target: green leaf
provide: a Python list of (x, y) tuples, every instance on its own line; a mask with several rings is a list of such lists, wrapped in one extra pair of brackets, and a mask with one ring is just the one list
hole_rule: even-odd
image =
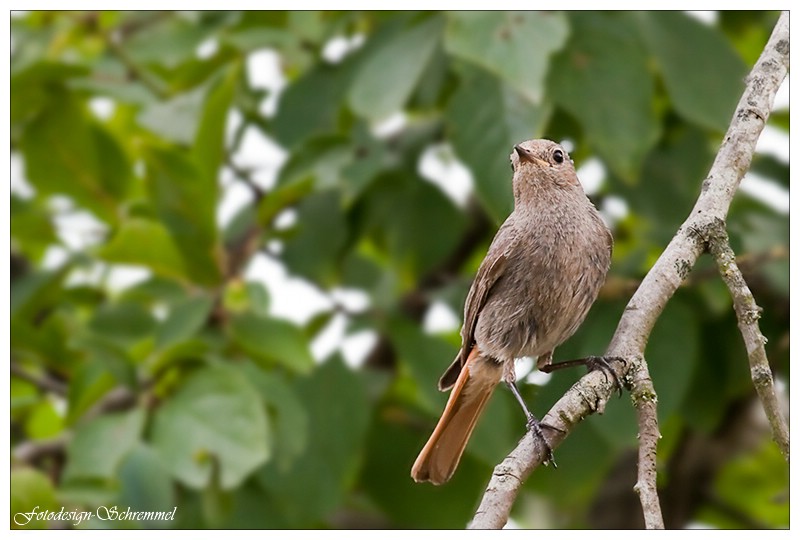
[(195, 490), (209, 486), (214, 469), (219, 476), (220, 486), (224, 489), (236, 488), (257, 468), (268, 460), (270, 453), (271, 430), (257, 391), (238, 370), (223, 365), (202, 368), (189, 376), (178, 391), (161, 406), (154, 416), (151, 441), (154, 448), (174, 477)]
[(120, 464), (125, 456), (139, 441), (145, 424), (146, 414), (144, 409), (138, 408), (128, 412), (105, 414), (76, 427), (74, 435), (67, 448), (68, 459), (64, 474), (65, 482), (80, 479), (112, 479), (116, 477)]
[(386, 249), (392, 260), (394, 269), (401, 273), (404, 285), (408, 287), (451, 254), (458, 244), (466, 224), (466, 218), (441, 191), (430, 183), (407, 171), (388, 173), (376, 179), (361, 201), (368, 224), (379, 243)]
[(58, 242), (49, 213), (45, 207), (37, 199), (24, 199), (12, 193), (10, 203), (10, 223), (12, 250), (20, 253), (33, 261), (39, 261), (49, 246)]
[(500, 77), (534, 105), (541, 103), (544, 93), (545, 79), (551, 55), (565, 44), (569, 30), (566, 17), (560, 13), (492, 11), (448, 12), (448, 22), (445, 37), (445, 49), (451, 54), (471, 62)]
[(660, 420), (665, 420), (678, 409), (688, 391), (696, 364), (700, 362), (700, 323), (696, 309), (676, 296), (668, 303), (655, 325), (649, 338), (645, 352), (651, 377), (658, 395), (658, 412)]
[(138, 341), (149, 337), (156, 327), (156, 321), (149, 311), (140, 304), (129, 302), (116, 302), (109, 304), (103, 305), (98, 308), (89, 322), (89, 328), (98, 336), (125, 345), (130, 345)]
[(73, 267), (70, 262), (57, 269), (31, 272), (12, 282), (10, 304), (10, 313), (12, 318), (18, 318), (22, 320), (32, 320), (45, 310), (50, 309), (57, 304), (61, 294), (64, 280)]
[(339, 191), (329, 189), (305, 197), (297, 207), (297, 225), (291, 237), (286, 240), (283, 255), (283, 259), (292, 273), (307, 277), (320, 284), (327, 285), (335, 282), (340, 258), (347, 239), (348, 229), (341, 205)]
[(276, 371), (268, 372), (251, 363), (247, 363), (242, 366), (243, 372), (259, 391), (270, 412), (271, 423), (274, 427), (275, 435), (274, 462), (280, 472), (287, 472), (292, 465), (303, 453), (307, 447), (309, 436), (309, 420), (306, 410), (305, 404), (301, 401), (287, 376)]
[(173, 305), (168, 316), (159, 326), (156, 332), (156, 348), (159, 349), (190, 338), (195, 336), (201, 328), (205, 325), (214, 302), (213, 298), (203, 295), (195, 295)]
[(363, 382), (359, 376), (348, 369), (339, 358), (324, 363), (308, 377), (297, 381), (296, 391), (300, 401), (305, 405), (309, 424), (309, 438), (304, 451), (287, 470), (282, 470), (274, 462), (263, 468), (258, 475), (259, 482), (268, 495), (265, 504), (283, 509), (281, 513), (289, 528), (308, 527), (330, 514), (345, 500), (346, 494), (354, 484), (369, 417), (370, 406)]
[(49, 478), (44, 474), (32, 468), (24, 467), (11, 470), (9, 481), (10, 487), (10, 505), (11, 529), (23, 529), (27, 530), (48, 528), (48, 519), (38, 520), (39, 512), (57, 511), (61, 508), (56, 499), (55, 490)]
[(479, 200), (497, 223), (501, 223), (510, 213), (513, 208), (511, 181), (512, 175), (509, 158), (513, 146), (518, 143), (541, 135), (549, 114), (549, 106), (536, 107), (498, 79), (478, 70), (469, 70), (462, 79), (446, 111), (447, 127), (457, 154), (469, 167), (473, 175)]
[[(146, 444), (138, 442), (126, 455), (120, 464), (117, 477), (120, 485), (119, 495), (117, 500), (120, 508), (130, 507), (133, 512), (171, 512), (175, 506), (175, 488), (167, 470), (154, 450)], [(162, 520), (138, 520), (130, 523), (138, 528), (147, 528), (162, 529), (171, 527), (174, 522)]]
[(137, 118), (139, 124), (159, 136), (174, 142), (188, 145), (194, 140), (200, 120), (202, 105), (207, 93), (207, 87), (200, 87), (192, 91), (181, 93), (167, 100), (152, 102), (141, 111)]
[(64, 419), (58, 412), (54, 403), (49, 399), (42, 399), (38, 404), (33, 407), (26, 419), (25, 426), (25, 431), (27, 436), (32, 439), (48, 439), (56, 436), (60, 434), (64, 426)]
[(760, 522), (766, 527), (788, 529), (790, 525), (789, 482), (789, 467), (774, 441), (765, 441), (752, 453), (740, 454), (723, 466), (714, 483), (714, 492), (726, 509), (733, 512), (717, 512), (717, 508), (707, 509), (704, 514), (714, 517), (710, 522), (726, 528), (741, 528), (743, 524), (741, 520), (735, 518), (736, 515), (748, 516), (751, 520), (746, 523)]
[(353, 77), (355, 64), (350, 58), (335, 66), (319, 64), (290, 84), (282, 94), (279, 106), (273, 124), (275, 137), (279, 143), (288, 148), (293, 148), (312, 137), (335, 131), (343, 99)]
[(389, 37), (383, 35), (379, 41), (365, 44), (365, 57), (359, 68), (348, 94), (348, 103), (356, 113), (372, 120), (381, 120), (402, 109), (409, 98), (433, 53), (443, 29), (443, 19), (439, 16), (432, 16), (403, 28), (394, 28)]
[(78, 204), (87, 208), (104, 221), (113, 222), (117, 219), (117, 207), (128, 191), (132, 173), (132, 168), (117, 142), (101, 127), (92, 122), (82, 103), (66, 92), (60, 92), (53, 95), (51, 100), (28, 126), (24, 132), (20, 143), (25, 161), (27, 179), (43, 194), (64, 194), (73, 198)]
[(116, 385), (116, 379), (111, 369), (100, 359), (96, 357), (76, 369), (68, 387), (68, 406), (66, 420), (66, 424), (73, 424), (94, 404)]
[(657, 61), (673, 105), (678, 112), (688, 120), (702, 126), (722, 132), (726, 131), (742, 92), (747, 69), (743, 61), (719, 30), (703, 24), (679, 11), (643, 12), (636, 13), (644, 40)]
[(291, 370), (298, 373), (308, 373), (314, 365), (314, 361), (309, 349), (307, 340), (299, 328), (289, 322), (250, 312), (246, 312), (232, 315), (228, 329), (232, 340), (242, 348), (253, 360), (266, 367), (271, 367), (276, 364), (282, 365)]
[(182, 255), (169, 232), (161, 223), (152, 220), (134, 217), (125, 220), (109, 241), (98, 249), (98, 255), (108, 262), (115, 263), (147, 266), (155, 273), (168, 277), (183, 279), (187, 278), (187, 271)]
[(172, 150), (149, 147), (146, 152), (147, 172), (147, 185), (158, 216), (169, 231), (176, 246), (183, 256), (185, 265), (194, 281), (203, 285), (215, 285), (221, 277), (221, 249), (216, 228), (216, 207), (218, 192), (216, 178), (200, 173), (193, 163), (176, 150)]
[(205, 172), (212, 181), (216, 181), (218, 171), (223, 161), (225, 149), (225, 128), (227, 119), (240, 71), (238, 63), (234, 63), (222, 73), (219, 81), (209, 89), (200, 120), (192, 149), (195, 162), (201, 172)]
[(163, 65), (167, 68), (175, 68), (182, 62), (193, 57), (197, 48), (203, 40), (207, 38), (209, 29), (195, 20), (175, 14), (170, 14), (147, 25), (147, 31), (134, 33), (125, 43), (125, 48), (131, 59), (138, 63)]
[(447, 399), (447, 394), (439, 391), (437, 386), (438, 380), (458, 352), (457, 348), (440, 339), (423, 333), (418, 325), (404, 319), (396, 318), (390, 322), (389, 331), (394, 348), (397, 352), (399, 361), (406, 366), (417, 385), (417, 402), (424, 410), (432, 415), (439, 415), (443, 409)]
[[(700, 130), (691, 126), (682, 125), (663, 137), (658, 147), (654, 148), (645, 159), (640, 182), (633, 185), (616, 181), (612, 189), (615, 194), (624, 198), (639, 217), (649, 223), (651, 227), (641, 226), (636, 228), (638, 233), (660, 250), (669, 242), (677, 229), (690, 213), (698, 194), (698, 186), (707, 173), (714, 157), (711, 149), (706, 143), (706, 137)], [(663, 203), (670, 200), (670, 204)]]
[(481, 464), (468, 454), (464, 455), (452, 479), (444, 485), (416, 484), (410, 479), (410, 472), (413, 461), (430, 434), (428, 429), (415, 428), (408, 422), (398, 421), (386, 406), (373, 416), (366, 445), (366, 454), (359, 484), (370, 498), (391, 521), (390, 526), (423, 529), (464, 529), (473, 516), (487, 483), (491, 477), (491, 466)]
[(12, 131), (16, 128), (37, 115), (42, 108), (49, 106), (54, 98), (53, 89), (61, 89), (67, 81), (86, 75), (88, 71), (86, 67), (72, 64), (59, 63), (37, 57), (33, 63), (26, 65), (22, 68), (16, 68), (14, 60), (17, 55), (15, 46), (15, 53), (12, 57), (12, 67), (10, 85), (10, 95), (11, 103), (10, 112)]
[(636, 29), (629, 19), (619, 15), (596, 12), (570, 12), (572, 31), (567, 48), (552, 61), (558, 68), (551, 71), (549, 78), (549, 91), (556, 103), (571, 114), (583, 128), (587, 139), (616, 174), (632, 183), (637, 178), (642, 161), (650, 147), (656, 142), (659, 132), (654, 106), (654, 83), (648, 67), (648, 59), (643, 50)]

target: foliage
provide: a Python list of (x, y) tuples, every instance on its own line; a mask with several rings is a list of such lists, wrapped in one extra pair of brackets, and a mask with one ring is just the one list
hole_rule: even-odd
[[(426, 332), (423, 322), (433, 305), (460, 313), (470, 281), (495, 229), (512, 208), (508, 155), (513, 144), (534, 137), (571, 140), (577, 167), (597, 157), (608, 172), (592, 199), (604, 211), (625, 203), (628, 212), (610, 213), (616, 241), (610, 280), (584, 326), (556, 354), (560, 360), (603, 352), (628, 297), (690, 209), (752, 66), (776, 21), (775, 13), (721, 13), (715, 25), (703, 24), (681, 12), (458, 13), (326, 12), (34, 12), (11, 17), (11, 156), (23, 164), (27, 188), (11, 190), (11, 379), (12, 514), (39, 508), (95, 509), (98, 505), (177, 511), (175, 521), (129, 521), (110, 526), (200, 528), (463, 527), (470, 518), (493, 467), (525, 432), (522, 417), (508, 393), (497, 391), (452, 483), (442, 487), (412, 484), (408, 470), (446, 400), (434, 384), (457, 350), (458, 331)], [(718, 527), (788, 527), (788, 469), (761, 426), (694, 472), (708, 481), (701, 495), (690, 499), (676, 467), (697, 440), (717, 440), (745, 418), (754, 394), (728, 294), (704, 258), (662, 316), (646, 348), (660, 404), (662, 483), (683, 496), (688, 511), (670, 525), (683, 527), (696, 520)], [(592, 527), (591, 511), (637, 443), (632, 406), (623, 398), (581, 425), (557, 451), (558, 469), (536, 471), (512, 517), (522, 526)], [(788, 386), (788, 216), (742, 194), (730, 212), (730, 234), (761, 306), (770, 360)], [(280, 293), (253, 273), (265, 256), (328, 297), (326, 306), (300, 322), (276, 315), (272, 300)], [(419, 164), (431, 151), (450, 166), (456, 156), (473, 174), (469, 201), (464, 205), (427, 178)], [(312, 355), (314, 339), (343, 320), (349, 335), (372, 331), (376, 342), (361, 364), (338, 351)], [(249, 63), (266, 49), (277, 53), (284, 81), (274, 112), (265, 105), (276, 97), (258, 81)], [(253, 136), (284, 148), (286, 157), (273, 179), (263, 163), (245, 164), (243, 148)], [(544, 412), (579, 375), (572, 373), (523, 387), (535, 410)], [(788, 162), (758, 154), (752, 169), (788, 190)], [(89, 238), (71, 239), (63, 220), (88, 213), (95, 228)], [(237, 189), (248, 200), (231, 219), (220, 219), (222, 203)], [(143, 278), (120, 287), (113, 279), (116, 269), (138, 267)], [(337, 300), (342, 291), (361, 291), (370, 301), (355, 308)], [(402, 110), (404, 123), (386, 135), (386, 120)], [(638, 515), (635, 500), (614, 510), (621, 516)], [(23, 459), (23, 451), (53, 443), (51, 450)], [(770, 121), (788, 131), (788, 109)], [(334, 58), (332, 44), (351, 44), (343, 58)], [(109, 526), (92, 519), (75, 527)]]

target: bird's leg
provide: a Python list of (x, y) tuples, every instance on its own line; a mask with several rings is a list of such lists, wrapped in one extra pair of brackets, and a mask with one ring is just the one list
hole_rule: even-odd
[(589, 356), (585, 358), (552, 363), (552, 350), (538, 357), (537, 366), (539, 370), (545, 373), (550, 373), (556, 370), (566, 368), (583, 365), (586, 366), (588, 371), (598, 370), (602, 371), (607, 380), (612, 380), (621, 398), (623, 391), (623, 385), (615, 371), (611, 366), (611, 362), (618, 361), (624, 364), (627, 362), (621, 357)]
[(503, 379), (509, 388), (525, 414), (527, 419), (526, 425), (528, 430), (531, 431), (534, 436), (540, 440), (545, 449), (546, 455), (545, 463), (549, 462), (553, 464), (554, 468), (558, 468), (554, 459), (552, 449), (542, 433), (542, 428), (552, 429), (564, 433), (561, 429), (541, 422), (531, 413), (520, 393), (516, 385), (516, 379), (513, 368), (513, 362), (506, 362)]

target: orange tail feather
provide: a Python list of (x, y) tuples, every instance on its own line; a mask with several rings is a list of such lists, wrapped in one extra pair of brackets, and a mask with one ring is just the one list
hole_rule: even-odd
[(447, 482), (453, 474), (479, 418), (502, 374), (502, 366), (489, 358), (481, 357), (476, 346), (471, 352), (454, 385), (443, 413), (429, 440), (421, 451), (411, 470), (411, 476), (417, 482), (428, 481), (437, 485)]

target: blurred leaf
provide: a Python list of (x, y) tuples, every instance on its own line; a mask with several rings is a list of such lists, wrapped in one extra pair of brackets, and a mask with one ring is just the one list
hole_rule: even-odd
[(250, 383), (238, 370), (222, 365), (204, 367), (189, 376), (178, 391), (159, 408), (153, 419), (151, 441), (154, 449), (175, 478), (191, 488), (198, 489), (208, 486), (214, 466), (218, 467), (221, 488), (229, 490), (238, 486), (258, 467), (269, 459), (272, 436), (271, 430), (257, 392)]
[(176, 143), (189, 144), (194, 140), (200, 120), (202, 105), (207, 93), (207, 88), (199, 87), (193, 91), (181, 93), (167, 100), (154, 102), (146, 106), (137, 117), (139, 124), (162, 137)]
[(317, 523), (336, 509), (345, 499), (345, 495), (354, 484), (366, 433), (370, 407), (362, 379), (345, 366), (340, 359), (332, 359), (323, 364), (308, 377), (298, 380), (295, 390), (301, 402), (305, 404), (309, 424), (308, 429), (309, 437), (304, 451), (293, 463), (289, 470), (282, 470), (273, 462), (259, 472), (258, 478), (261, 486), (267, 492), (266, 505), (281, 509), (281, 516), (288, 528), (307, 527)]
[(69, 80), (85, 75), (87, 71), (85, 67), (76, 65), (60, 63), (40, 58), (32, 63), (21, 68), (16, 68), (12, 58), (12, 67), (10, 83), (10, 96), (11, 102), (10, 115), (12, 126), (12, 133), (14, 127), (35, 117), (41, 109), (49, 106), (53, 99), (52, 90), (60, 87)]
[(274, 428), (275, 434), (274, 462), (280, 472), (287, 472), (290, 468), (306, 449), (309, 437), (308, 429), (309, 421), (306, 411), (306, 406), (299, 398), (294, 388), (287, 377), (276, 371), (266, 371), (251, 363), (246, 363), (242, 367), (244, 373), (260, 393), (270, 412), (271, 423)]
[[(40, 520), (37, 515), (41, 512), (57, 511), (60, 506), (57, 501), (55, 490), (49, 478), (44, 474), (32, 468), (12, 468), (9, 479), (10, 489), (10, 528), (31, 530), (48, 528), (49, 522), (45, 519)], [(31, 512), (36, 512), (32, 516)]]
[(209, 183), (217, 180), (218, 171), (224, 160), (225, 146), (226, 124), (237, 81), (240, 75), (239, 65), (234, 63), (223, 71), (218, 81), (214, 82), (208, 91), (192, 148), (194, 160), (200, 171), (205, 173), (209, 178)]
[(67, 448), (68, 461), (64, 473), (65, 480), (69, 481), (84, 478), (94, 478), (111, 479), (116, 478), (120, 464), (127, 453), (138, 443), (145, 424), (146, 416), (144, 409), (137, 408), (124, 413), (109, 413), (76, 426), (74, 436)]
[(276, 364), (282, 365), (294, 372), (301, 373), (308, 373), (313, 366), (314, 361), (305, 338), (299, 328), (289, 322), (249, 312), (238, 314), (233, 314), (230, 319), (229, 331), (231, 339), (243, 349), (252, 359), (265, 367), (270, 367)]
[(418, 325), (402, 318), (395, 318), (389, 322), (389, 331), (393, 346), (397, 352), (399, 361), (406, 366), (417, 385), (416, 403), (433, 416), (438, 416), (444, 408), (448, 394), (438, 391), (438, 380), (453, 360), (458, 350), (443, 340), (423, 333)]
[(194, 56), (196, 49), (207, 36), (208, 29), (203, 25), (175, 13), (163, 12), (161, 16), (124, 43), (124, 47), (134, 61), (145, 64), (159, 64), (169, 68), (174, 68), (181, 62)]
[[(751, 527), (754, 522), (764, 527), (787, 529), (790, 525), (789, 482), (789, 467), (774, 442), (766, 440), (754, 453), (740, 456), (725, 465), (715, 483), (715, 491), (723, 504), (746, 518), (745, 522), (735, 519), (736, 513), (732, 512), (719, 513), (708, 508), (703, 514), (714, 516), (713, 522), (727, 528)], [(742, 490), (740, 486), (747, 486), (747, 490)]]
[(67, 425), (74, 424), (86, 411), (113, 388), (117, 382), (112, 369), (98, 357), (96, 357), (76, 368), (68, 388), (68, 406), (66, 420)]
[[(646, 230), (641, 227), (644, 238), (648, 239), (660, 249), (669, 242), (677, 229), (689, 214), (699, 193), (699, 185), (708, 172), (714, 157), (705, 141), (705, 136), (699, 129), (688, 126), (668, 134), (656, 148), (651, 151), (645, 159), (640, 182), (634, 185), (615, 181), (614, 192), (625, 199), (638, 215), (650, 222), (653, 226)], [(663, 203), (670, 200), (670, 204)]]
[[(682, 417), (687, 424), (702, 433), (712, 433), (726, 416), (731, 402), (740, 400), (752, 392), (752, 383), (741, 337), (736, 325), (735, 315), (730, 311), (723, 317), (707, 322), (700, 328), (702, 361), (695, 362), (690, 386), (681, 406)], [(658, 381), (655, 381), (657, 391), (659, 391)]]
[(158, 350), (156, 354), (148, 358), (146, 366), (149, 372), (156, 375), (177, 363), (194, 361), (205, 358), (210, 349), (210, 345), (207, 341), (197, 338), (188, 338), (188, 339), (170, 344)]
[(365, 57), (359, 68), (348, 93), (348, 102), (356, 113), (372, 120), (381, 120), (402, 109), (412, 93), (431, 56), (443, 30), (444, 22), (441, 16), (433, 15), (403, 28), (395, 27), (389, 32), (390, 36), (377, 42), (368, 42), (365, 46)]
[(21, 320), (17, 318), (12, 318), (10, 326), (11, 330), (13, 353), (23, 358), (28, 357), (45, 367), (50, 368), (62, 373), (67, 372), (72, 372), (77, 363), (76, 359), (81, 355), (67, 345), (75, 322), (73, 316), (62, 311), (57, 311), (48, 315), (43, 321), (35, 321), (37, 324)]
[(353, 77), (355, 63), (350, 60), (346, 60), (340, 64), (333, 66), (321, 63), (291, 83), (282, 94), (279, 107), (274, 120), (274, 132), (278, 142), (288, 148), (292, 148), (313, 136), (336, 131), (338, 117), (342, 101)]
[(44, 194), (66, 194), (105, 221), (112, 222), (117, 219), (117, 205), (128, 191), (132, 170), (124, 154), (114, 139), (102, 127), (92, 124), (84, 107), (76, 98), (65, 92), (53, 94), (51, 100), (28, 126), (22, 136), (21, 145), (25, 163), (27, 179)]
[(410, 477), (410, 470), (429, 433), (410, 429), (392, 417), (390, 409), (383, 409), (374, 417), (366, 447), (367, 453), (360, 482), (366, 492), (391, 521), (390, 526), (424, 529), (440, 528), (447, 529), (463, 529), (473, 517), (483, 491), (491, 476), (491, 467), (478, 465), (469, 455), (465, 455), (452, 479), (446, 485), (415, 484)]
[[(659, 64), (667, 90), (672, 98), (675, 109), (689, 120), (708, 128), (723, 132), (727, 129), (744, 86), (744, 79), (748, 68), (718, 30), (703, 24), (681, 12), (638, 12), (637, 16), (642, 28), (641, 35)], [(708, 73), (715, 73), (709, 78)]]
[(64, 426), (64, 420), (57, 410), (53, 401), (49, 399), (42, 399), (38, 404), (34, 406), (27, 418), (25, 424), (26, 435), (30, 438), (35, 440), (48, 439), (57, 436), (62, 430)]
[(511, 181), (512, 174), (509, 157), (514, 144), (542, 135), (549, 111), (547, 106), (535, 107), (497, 79), (477, 70), (472, 70), (463, 78), (446, 111), (447, 126), (457, 154), (470, 168), (475, 180), (477, 195), (497, 224), (501, 223), (510, 213), (513, 208)]
[(12, 248), (33, 261), (39, 261), (48, 247), (58, 242), (49, 213), (36, 199), (24, 199), (12, 193), (10, 201), (10, 224)]
[(64, 279), (72, 269), (72, 264), (68, 263), (57, 269), (31, 272), (16, 280), (12, 283), (10, 301), (10, 314), (12, 318), (18, 318), (22, 320), (31, 320), (57, 303)]
[(139, 282), (122, 291), (118, 299), (121, 302), (125, 301), (138, 302), (149, 305), (158, 304), (162, 302), (169, 304), (182, 301), (186, 296), (186, 291), (184, 287), (176, 281), (155, 275)]
[(757, 153), (753, 156), (753, 160), (750, 169), (751, 172), (759, 174), (776, 181), (788, 189), (790, 182), (790, 171), (788, 161), (784, 162), (774, 156)]
[(545, 78), (551, 54), (564, 46), (569, 31), (566, 17), (562, 13), (489, 11), (485, 12), (451, 12), (447, 14), (448, 21), (445, 39), (446, 50), (453, 55), (468, 60), (497, 75), (532, 103), (539, 104), (543, 99)]
[[(790, 231), (789, 216), (778, 214), (771, 210), (767, 209), (760, 203), (745, 201), (740, 199), (732, 205), (728, 224), (732, 244), (736, 253), (763, 253), (775, 247), (790, 245)], [(778, 259), (763, 265), (761, 270), (766, 277), (771, 287), (782, 294), (788, 295), (790, 284), (790, 265), (788, 259)], [(749, 207), (747, 212), (740, 211), (745, 207)]]
[(291, 272), (309, 278), (323, 286), (333, 282), (339, 265), (339, 259), (347, 237), (347, 227), (341, 208), (340, 197), (336, 190), (327, 189), (304, 198), (297, 207), (297, 225), (291, 237), (286, 241), (282, 257)]
[(187, 278), (187, 272), (184, 261), (178, 248), (168, 230), (158, 221), (133, 217), (125, 220), (110, 240), (99, 248), (98, 255), (108, 262), (115, 263), (146, 266), (154, 272), (167, 277), (179, 278)]
[(361, 202), (365, 207), (368, 228), (374, 232), (377, 241), (386, 249), (392, 260), (394, 269), (401, 272), (407, 287), (448, 257), (456, 247), (466, 224), (466, 218), (439, 189), (415, 175), (401, 172), (384, 174), (375, 180)]
[[(549, 497), (548, 500), (559, 506), (573, 509), (583, 507), (589, 503), (612, 465), (615, 456), (608, 445), (608, 440), (595, 429), (585, 429), (581, 426), (573, 432), (554, 452), (558, 468), (550, 467), (540, 467), (524, 486), (538, 493), (558, 493), (559, 497)], [(587, 456), (587, 448), (591, 450)]]
[(238, 280), (229, 281), (224, 293), (223, 302), (223, 306), (226, 311), (238, 313), (249, 311), (262, 315), (268, 314), (269, 310), (269, 295), (264, 285), (258, 282), (245, 282)]
[(100, 306), (89, 323), (89, 328), (98, 335), (124, 345), (129, 345), (142, 339), (146, 339), (156, 328), (156, 319), (140, 304), (128, 302), (117, 302)]
[(608, 164), (615, 173), (630, 183), (635, 181), (646, 153), (657, 140), (659, 128), (653, 104), (654, 85), (636, 29), (629, 19), (620, 15), (597, 12), (571, 12), (569, 16), (572, 27), (571, 37), (566, 48), (551, 63), (559, 68), (551, 70), (549, 79), (551, 95), (557, 104), (572, 114), (583, 128), (587, 139)]
[[(162, 463), (154, 450), (149, 446), (140, 441), (126, 454), (119, 467), (118, 477), (120, 485), (120, 492), (118, 500), (120, 508), (130, 507), (132, 512), (171, 512), (176, 504), (174, 486), (169, 476), (169, 472)], [(173, 526), (173, 522), (162, 520), (137, 520), (131, 523), (138, 528), (164, 529)]]
[(176, 303), (172, 306), (169, 314), (156, 330), (156, 348), (161, 348), (193, 337), (206, 323), (213, 304), (213, 298), (203, 295), (195, 295)]
[(221, 278), (221, 255), (217, 237), (215, 207), (218, 195), (218, 188), (216, 179), (200, 173), (195, 166), (178, 151), (149, 147), (146, 154), (147, 168), (147, 183), (157, 214), (171, 234), (172, 238), (183, 257), (187, 269), (194, 280), (203, 285), (214, 285)]

